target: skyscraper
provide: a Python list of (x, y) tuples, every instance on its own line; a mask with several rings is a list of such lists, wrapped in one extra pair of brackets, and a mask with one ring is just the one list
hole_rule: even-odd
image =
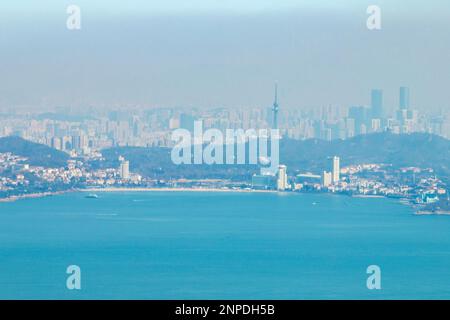
[(370, 113), (370, 109), (364, 106), (355, 106), (349, 108), (349, 117), (350, 119), (354, 119), (354, 134), (363, 134), (365, 133), (364, 126), (368, 127), (367, 126), (368, 121), (369, 123)]
[(279, 109), (278, 100), (278, 92), (277, 94), (278, 89), (278, 85), (276, 83), (275, 86), (275, 96), (274, 103), (272, 108), (273, 114), (273, 129), (278, 129), (278, 113)]
[(322, 185), (325, 187), (329, 187), (332, 183), (332, 173), (330, 172), (324, 171), (322, 177)]
[(372, 114), (372, 118), (379, 119), (381, 119), (383, 115), (383, 94), (382, 90), (377, 89), (373, 89), (371, 93), (371, 102)]
[(400, 87), (400, 94), (399, 105), (400, 109), (404, 110), (405, 109), (409, 109), (410, 105), (410, 92), (408, 87)]
[(339, 182), (340, 180), (340, 158), (336, 156), (333, 157), (332, 170), (332, 179), (335, 184)]
[(120, 164), (120, 177), (123, 179), (128, 179), (130, 178), (129, 171), (129, 161), (123, 160)]
[(280, 165), (278, 169), (278, 173), (277, 188), (278, 190), (283, 191), (287, 189), (287, 167), (284, 165)]

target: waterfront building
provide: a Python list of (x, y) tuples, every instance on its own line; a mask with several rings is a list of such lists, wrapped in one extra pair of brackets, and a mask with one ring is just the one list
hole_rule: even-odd
[(340, 181), (340, 158), (336, 156), (333, 157), (332, 170), (332, 181), (335, 185), (336, 184)]
[(328, 187), (332, 184), (333, 180), (332, 173), (330, 172), (324, 171), (322, 177), (322, 186), (327, 187)]
[(129, 161), (125, 160), (123, 160), (120, 164), (120, 176), (121, 178), (126, 180), (130, 178), (129, 167)]
[(277, 188), (279, 191), (283, 191), (287, 189), (288, 187), (287, 171), (287, 167), (284, 165), (280, 165), (278, 169), (278, 173)]

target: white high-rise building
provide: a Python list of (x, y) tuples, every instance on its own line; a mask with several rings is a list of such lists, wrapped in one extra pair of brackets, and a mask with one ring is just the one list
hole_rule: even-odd
[(281, 191), (287, 190), (288, 186), (287, 171), (287, 167), (284, 165), (280, 165), (278, 168), (278, 172), (277, 189)]
[(340, 181), (340, 158), (336, 156), (334, 157), (333, 158), (332, 175), (332, 181), (335, 185), (336, 184)]
[(121, 162), (120, 167), (120, 177), (123, 179), (128, 179), (130, 178), (129, 169), (129, 161), (124, 160), (124, 161)]
[(332, 183), (332, 173), (330, 172), (325, 171), (323, 172), (322, 181), (322, 185), (325, 187), (329, 187)]

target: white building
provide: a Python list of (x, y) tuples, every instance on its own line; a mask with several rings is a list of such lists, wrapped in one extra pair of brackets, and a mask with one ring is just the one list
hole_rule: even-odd
[(329, 187), (332, 183), (333, 179), (332, 174), (333, 173), (325, 171), (323, 172), (322, 181), (322, 185), (325, 187)]
[(123, 179), (128, 179), (130, 178), (129, 167), (129, 161), (124, 160), (124, 161), (121, 162), (120, 167), (120, 177)]
[(340, 158), (336, 156), (334, 157), (333, 158), (332, 175), (332, 181), (335, 185), (336, 184), (340, 181)]
[(281, 191), (287, 190), (288, 186), (287, 171), (287, 167), (284, 165), (280, 165), (278, 168), (278, 172), (277, 189)]

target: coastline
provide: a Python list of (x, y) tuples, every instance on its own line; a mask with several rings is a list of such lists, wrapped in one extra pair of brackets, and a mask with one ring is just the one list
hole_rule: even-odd
[(429, 215), (436, 216), (450, 215), (450, 211), (434, 211), (436, 212), (428, 211), (418, 211), (414, 214), (421, 216), (425, 216)]
[[(161, 187), (163, 188), (149, 187), (113, 187), (101, 188), (89, 187), (91, 188), (79, 189), (73, 189), (51, 192), (33, 193), (20, 195), (16, 195), (0, 199), (0, 203), (14, 202), (19, 200), (40, 198), (59, 195), (71, 192), (96, 193), (132, 192), (203, 192), (240, 193), (279, 193), (275, 190), (265, 190), (243, 189), (210, 188), (187, 188), (185, 187), (179, 188)], [(433, 212), (429, 211), (415, 211), (413, 215), (422, 216), (445, 216), (450, 215), (450, 211), (437, 211)], [(351, 195), (355, 198), (387, 198), (387, 197), (379, 195)]]
[(0, 203), (14, 202), (19, 200), (40, 198), (64, 194), (70, 192), (84, 192), (97, 193), (120, 192), (218, 192), (241, 193), (275, 193), (278, 191), (270, 190), (257, 190), (235, 189), (206, 188), (144, 188), (110, 187), (108, 188), (95, 188), (77, 189), (73, 189), (62, 191), (51, 192), (33, 193), (28, 194), (16, 195), (4, 198), (0, 198)]
[(270, 190), (259, 190), (237, 189), (232, 189), (210, 188), (166, 188), (168, 187), (161, 188), (156, 188), (152, 187), (146, 188), (138, 188), (116, 187), (111, 187), (107, 188), (94, 188), (78, 189), (75, 191), (84, 192), (98, 193), (105, 192), (221, 192), (244, 193), (275, 193), (278, 191)]

